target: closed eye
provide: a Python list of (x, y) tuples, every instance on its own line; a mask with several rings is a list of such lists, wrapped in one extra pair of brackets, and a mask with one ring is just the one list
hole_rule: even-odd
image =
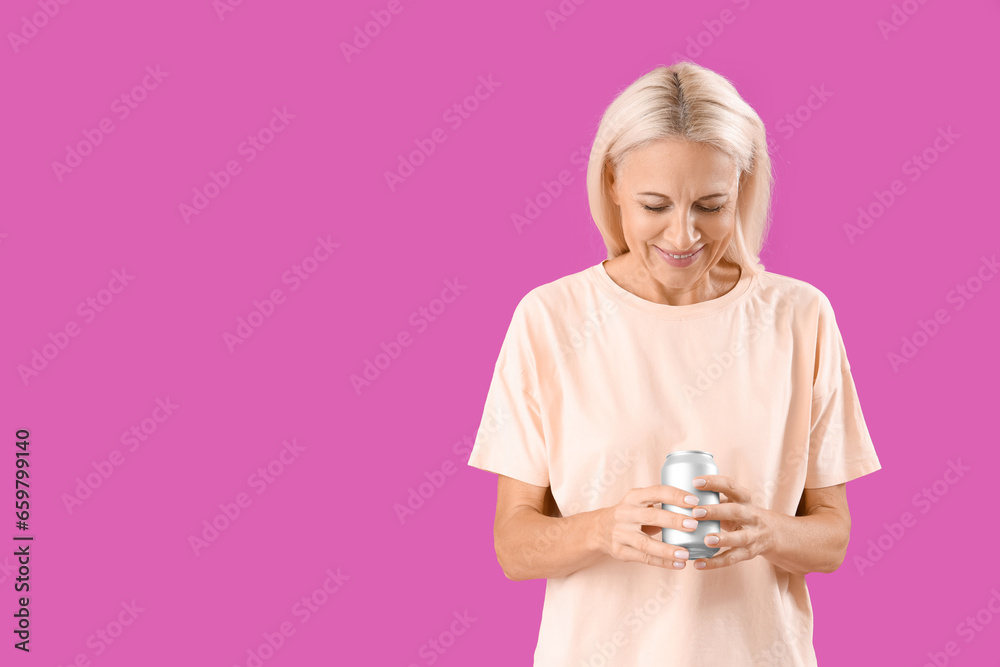
[[(665, 210), (666, 206), (655, 208), (642, 204), (643, 208), (648, 211), (655, 212), (659, 212)], [(698, 208), (706, 212), (710, 213), (717, 212), (724, 207), (721, 205), (711, 209), (699, 206)]]

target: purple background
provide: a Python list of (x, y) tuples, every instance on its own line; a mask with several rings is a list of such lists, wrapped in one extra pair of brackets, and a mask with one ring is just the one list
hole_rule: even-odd
[[(622, 88), (655, 66), (687, 57), (728, 77), (764, 120), (774, 145), (774, 223), (762, 257), (768, 270), (808, 281), (833, 301), (882, 470), (848, 485), (853, 527), (849, 556), (837, 573), (808, 575), (816, 619), (815, 644), (822, 664), (925, 664), (933, 653), (955, 665), (980, 665), (998, 652), (1000, 584), (989, 505), (996, 467), (997, 280), (976, 281), (1000, 246), (995, 210), (997, 2), (689, 3), (425, 3), (320, 3), (246, 1), (221, 14), (211, 0), (158, 3), (10, 1), (0, 13), (7, 42), (0, 82), (5, 95), (0, 273), (3, 312), (0, 541), (14, 545), (14, 433), (31, 431), (31, 654), (13, 650), (14, 558), (0, 556), (0, 614), (6, 619), (0, 664), (70, 665), (81, 654), (94, 665), (247, 665), (267, 634), (295, 628), (262, 663), (270, 665), (443, 665), (530, 665), (541, 613), (544, 581), (509, 582), (496, 563), (492, 538), (496, 477), (465, 465), (500, 344), (517, 301), (531, 288), (598, 263), (607, 256), (585, 198), (585, 165), (600, 114)], [(566, 169), (573, 182), (519, 233), (511, 219)], [(385, 175), (438, 128), (445, 138), (404, 181), (390, 188)], [(359, 392), (350, 381), (402, 334), (408, 344)], [(242, 343), (225, 342), (276, 288), (282, 299)], [(103, 121), (114, 125), (69, 173), (54, 168)], [(237, 171), (188, 222), (181, 212), (231, 162)], [(497, 85), (457, 126), (445, 112), (473, 95), (482, 77)], [(349, 58), (341, 51), (374, 16), (392, 20)], [(413, 514), (400, 519), (396, 510), (430, 477), (442, 482)], [(214, 519), (225, 528), (196, 552), (189, 541)], [(464, 286), (442, 312), (434, 304), (449, 280)], [(860, 207), (881, 214), (851, 239)], [(148, 433), (133, 451), (121, 436), (144, 423)], [(218, 506), (250, 499), (228, 526)], [(123, 629), (115, 623), (132, 600), (142, 611)], [(295, 116), (268, 135), (275, 108)], [(246, 141), (262, 131), (262, 148), (250, 161)], [(160, 423), (157, 399), (179, 406)], [(302, 448), (276, 465), (285, 440)], [(303, 623), (301, 599), (321, 600)], [(909, 350), (906, 363), (894, 368), (888, 355)], [(340, 589), (320, 588), (339, 567)], [(140, 99), (123, 119), (121, 96)], [(132, 277), (124, 287), (111, 279), (122, 267)], [(96, 639), (98, 631), (121, 633), (110, 645)], [(339, 247), (313, 255), (319, 237)], [(969, 469), (956, 479), (946, 472), (958, 461)], [(86, 299), (105, 301), (90, 318)], [(914, 171), (915, 155), (934, 161)], [(437, 313), (421, 324), (421, 307)]]

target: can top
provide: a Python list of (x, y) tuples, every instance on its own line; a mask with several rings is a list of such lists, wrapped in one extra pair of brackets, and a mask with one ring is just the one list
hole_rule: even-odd
[(681, 450), (679, 451), (672, 452), (667, 455), (667, 459), (668, 457), (676, 455), (691, 454), (704, 455), (714, 459), (714, 457), (711, 453), (700, 450)]

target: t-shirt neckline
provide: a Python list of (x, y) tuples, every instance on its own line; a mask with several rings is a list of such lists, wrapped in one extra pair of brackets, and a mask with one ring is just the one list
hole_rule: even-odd
[(726, 293), (714, 299), (693, 304), (679, 306), (655, 303), (638, 296), (618, 285), (609, 275), (604, 264), (607, 260), (602, 260), (599, 264), (592, 266), (590, 273), (599, 285), (619, 301), (650, 315), (665, 319), (679, 320), (703, 316), (719, 312), (741, 299), (749, 290), (756, 277), (755, 273), (744, 268), (736, 285)]

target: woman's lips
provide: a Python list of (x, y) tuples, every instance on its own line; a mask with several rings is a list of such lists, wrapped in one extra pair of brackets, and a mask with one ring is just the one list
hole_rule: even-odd
[(678, 259), (673, 257), (669, 254), (658, 247), (654, 246), (660, 255), (666, 262), (672, 266), (683, 268), (692, 264), (699, 258), (701, 253), (705, 246), (701, 246), (697, 251), (682, 259)]

